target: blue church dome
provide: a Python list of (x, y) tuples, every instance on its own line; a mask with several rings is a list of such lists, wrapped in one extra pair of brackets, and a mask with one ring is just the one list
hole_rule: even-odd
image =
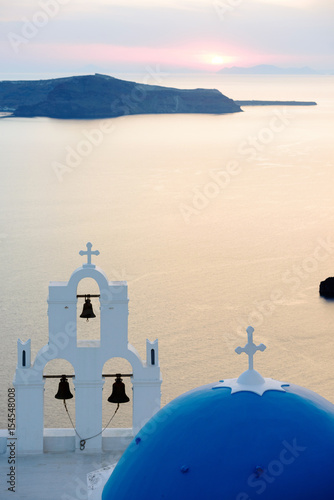
[[(237, 379), (227, 380), (197, 388), (177, 398), (163, 408), (143, 427), (122, 456), (104, 489), (102, 500), (207, 500), (253, 500), (259, 497), (264, 500), (334, 500), (334, 405), (312, 391), (293, 384), (287, 384), (264, 378), (251, 367)], [(255, 346), (251, 340), (247, 345), (263, 350), (260, 346)]]

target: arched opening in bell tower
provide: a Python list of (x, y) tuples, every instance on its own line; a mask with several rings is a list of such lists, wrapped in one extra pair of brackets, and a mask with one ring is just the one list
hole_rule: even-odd
[(95, 342), (95, 346), (98, 347), (100, 339), (100, 330), (101, 326), (100, 321), (100, 302), (99, 298), (100, 292), (99, 286), (95, 280), (91, 278), (84, 278), (79, 281), (77, 289), (77, 313), (76, 317), (77, 321), (77, 345), (80, 346), (80, 343), (91, 340)]

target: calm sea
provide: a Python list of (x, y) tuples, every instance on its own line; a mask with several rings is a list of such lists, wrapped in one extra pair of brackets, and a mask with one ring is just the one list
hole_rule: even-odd
[[(1, 163), (1, 211), (0, 215), (1, 281), (1, 385), (0, 428), (6, 428), (6, 395), (16, 369), (16, 340), (32, 338), (32, 356), (48, 341), (47, 314), (48, 284), (50, 280), (66, 281), (83, 260), (78, 253), (89, 240), (100, 253), (94, 262), (104, 269), (110, 280), (127, 280), (129, 288), (129, 340), (145, 358), (145, 339), (159, 338), (160, 362), (163, 376), (162, 395), (163, 404), (191, 388), (224, 378), (236, 377), (247, 368), (247, 357), (233, 353), (235, 348), (246, 343), (246, 326), (255, 326), (254, 341), (268, 345), (265, 352), (256, 354), (255, 367), (265, 376), (306, 386), (334, 402), (334, 303), (319, 298), (318, 287), (321, 280), (334, 274), (334, 201), (333, 130), (334, 104), (333, 77), (281, 77), (171, 76), (150, 74), (131, 78), (149, 83), (184, 88), (217, 88), (233, 99), (302, 100), (316, 101), (319, 105), (310, 107), (245, 107), (243, 113), (222, 116), (194, 115), (129, 116), (105, 121), (68, 121), (43, 119), (0, 119)], [(45, 395), (45, 426), (50, 427), (69, 426), (62, 404), (53, 398), (58, 382), (47, 381)], [(79, 338), (98, 338), (98, 319), (87, 324), (80, 321)], [(130, 426), (131, 408), (129, 404), (115, 419), (114, 426)], [(53, 362), (47, 365), (48, 374), (73, 369), (65, 363)], [(104, 370), (130, 370), (126, 362), (110, 361)], [(112, 408), (105, 403), (103, 419), (107, 423)], [(105, 400), (111, 390), (111, 379), (105, 384)]]

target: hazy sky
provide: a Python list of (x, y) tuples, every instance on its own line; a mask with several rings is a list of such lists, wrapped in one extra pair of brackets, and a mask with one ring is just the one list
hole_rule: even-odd
[(112, 72), (142, 71), (148, 65), (159, 65), (163, 69), (217, 70), (225, 66), (249, 66), (262, 63), (283, 66), (308, 66), (318, 69), (334, 69), (333, 51), (334, 47), (334, 0), (4, 0), (0, 0), (0, 35), (1, 73), (25, 72), (80, 72), (88, 69)]

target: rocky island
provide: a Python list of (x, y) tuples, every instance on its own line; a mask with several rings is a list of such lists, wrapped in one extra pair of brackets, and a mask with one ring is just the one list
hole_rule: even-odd
[(328, 299), (334, 299), (334, 277), (329, 277), (323, 281), (320, 282), (319, 291), (320, 296), (325, 298)]
[(199, 89), (187, 90), (143, 84), (122, 80), (106, 75), (94, 74), (96, 75), (80, 76), (34, 81), (0, 81), (0, 111), (7, 112), (16, 117), (46, 117), (62, 119), (94, 119), (118, 117), (122, 115), (176, 113), (197, 113), (216, 114), (233, 113), (242, 111), (240, 106), (217, 90), (213, 89)]

